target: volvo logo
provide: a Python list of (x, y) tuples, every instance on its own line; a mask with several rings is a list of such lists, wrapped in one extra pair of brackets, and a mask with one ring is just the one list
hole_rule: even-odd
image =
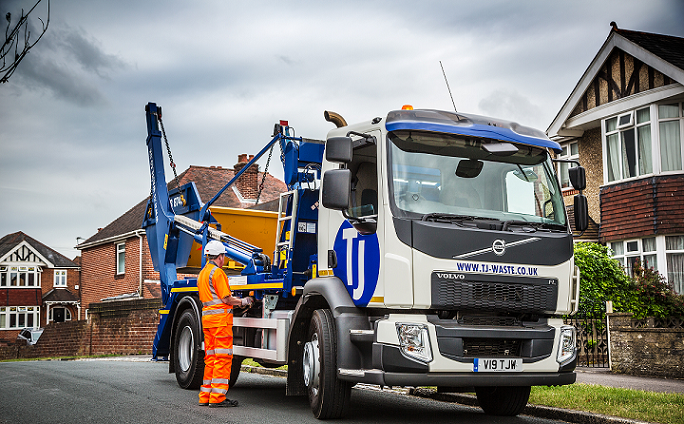
[(493, 242), (491, 247), (486, 248), (458, 255), (453, 256), (454, 259), (462, 259), (488, 253), (493, 253), (498, 256), (503, 256), (508, 248), (534, 242), (541, 240), (538, 236), (525, 239), (519, 240), (512, 242), (507, 242), (501, 239), (497, 239)]
[(506, 244), (504, 240), (498, 239), (493, 242), (492, 246), (492, 250), (497, 256), (501, 256), (505, 254), (506, 248)]

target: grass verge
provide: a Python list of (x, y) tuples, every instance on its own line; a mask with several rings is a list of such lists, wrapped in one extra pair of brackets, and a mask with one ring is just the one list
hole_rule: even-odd
[(542, 405), (566, 409), (577, 410), (656, 423), (669, 424), (684, 423), (684, 394), (674, 393), (659, 393), (594, 385), (576, 383), (568, 386), (552, 387), (533, 387), (529, 400), (529, 404)]

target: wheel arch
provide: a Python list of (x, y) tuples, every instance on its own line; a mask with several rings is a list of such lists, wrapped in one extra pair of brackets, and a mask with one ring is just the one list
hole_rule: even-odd
[(337, 346), (337, 364), (339, 368), (360, 369), (362, 365), (362, 353), (350, 339), (350, 329), (371, 329), (365, 311), (354, 304), (343, 282), (337, 277), (314, 278), (305, 284), (302, 296), (297, 304), (290, 326), (290, 334), (288, 342), (288, 376), (287, 395), (306, 395), (306, 389), (304, 385), (301, 360), (308, 329), (313, 313), (317, 309), (331, 309), (335, 323)]

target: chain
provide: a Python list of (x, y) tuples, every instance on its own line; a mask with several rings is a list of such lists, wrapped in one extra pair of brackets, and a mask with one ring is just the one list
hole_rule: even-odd
[(171, 150), (168, 141), (161, 116), (161, 114), (157, 114), (157, 118), (160, 124), (163, 136), (170, 162), (170, 165), (173, 171), (174, 175), (174, 180), (177, 188), (179, 192), (181, 201), (184, 207), (186, 206), (186, 202), (184, 198), (183, 194), (180, 189), (179, 181), (176, 169), (176, 165), (173, 159)]
[(262, 180), (258, 189), (255, 205), (257, 205), (259, 202), (260, 197), (265, 183), (265, 181), (269, 166), (273, 151), (274, 145), (272, 145), (269, 154), (265, 168), (263, 172)]

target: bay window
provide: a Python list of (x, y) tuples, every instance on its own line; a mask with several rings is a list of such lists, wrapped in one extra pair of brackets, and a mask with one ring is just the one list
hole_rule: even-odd
[(627, 275), (633, 276), (634, 265), (638, 262), (645, 268), (653, 268), (662, 275), (678, 294), (684, 294), (684, 235), (675, 235), (671, 236), (654, 236), (637, 239), (615, 241), (608, 243), (613, 253), (613, 258), (623, 266)]
[(660, 146), (661, 168), (663, 172), (682, 170), (682, 153), (681, 130), (681, 110), (679, 102), (671, 104), (658, 105), (658, 119), (660, 138)]

